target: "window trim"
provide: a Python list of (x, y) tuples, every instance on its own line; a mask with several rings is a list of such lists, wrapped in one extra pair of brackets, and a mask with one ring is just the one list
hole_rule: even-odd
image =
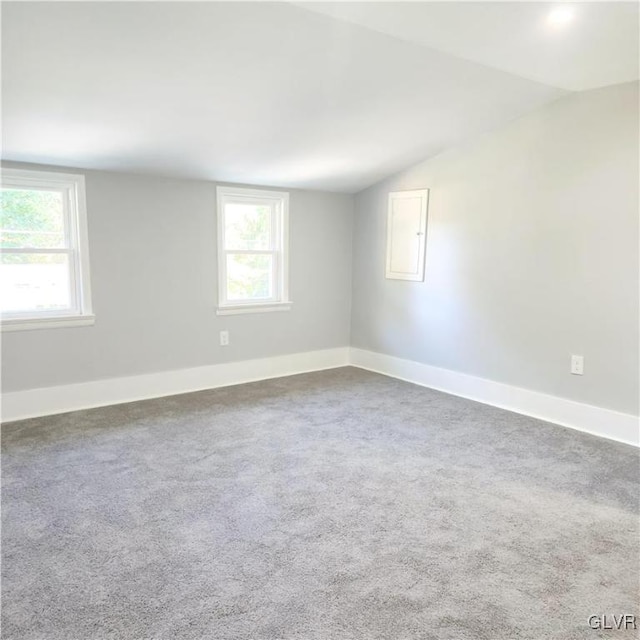
[(94, 324), (95, 318), (92, 308), (87, 222), (85, 176), (81, 174), (42, 171), (27, 169), (3, 168), (0, 171), (0, 183), (3, 188), (58, 190), (64, 192), (65, 218), (65, 227), (67, 246), (60, 249), (27, 249), (17, 250), (16, 253), (64, 253), (69, 255), (70, 280), (72, 309), (41, 312), (21, 311), (0, 313), (0, 323), (2, 331), (43, 329), (59, 327), (84, 326)]
[[(217, 315), (230, 315), (290, 310), (292, 304), (289, 295), (289, 193), (284, 191), (230, 186), (218, 186), (216, 190), (217, 196), (217, 241), (218, 263), (218, 298)], [(279, 216), (275, 212), (272, 221), (276, 228), (274, 236), (275, 246), (268, 250), (260, 251), (226, 249), (224, 230), (224, 206), (228, 203), (252, 201), (269, 201), (270, 205), (279, 207)], [(229, 300), (227, 294), (226, 257), (234, 253), (268, 254), (274, 256), (273, 288), (275, 293), (274, 297), (260, 301), (243, 301)]]

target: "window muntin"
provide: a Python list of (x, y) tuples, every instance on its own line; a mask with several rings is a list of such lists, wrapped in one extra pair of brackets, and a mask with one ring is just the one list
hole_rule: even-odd
[(61, 318), (92, 317), (90, 297), (83, 176), (35, 171), (3, 169), (0, 190), (0, 307), (4, 329), (24, 320), (31, 322)]
[(288, 303), (287, 236), (288, 214), (288, 193), (239, 188), (218, 187), (219, 309), (259, 307)]

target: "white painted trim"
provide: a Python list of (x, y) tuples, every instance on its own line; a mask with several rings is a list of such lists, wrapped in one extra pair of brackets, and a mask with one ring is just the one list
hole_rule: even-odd
[[(272, 256), (273, 263), (272, 278), (272, 298), (264, 301), (265, 304), (289, 303), (289, 193), (285, 191), (277, 191), (227, 186), (218, 186), (216, 190), (218, 275), (218, 309), (254, 304), (253, 300), (239, 301), (229, 300), (227, 290), (227, 254), (262, 254)], [(272, 214), (271, 227), (271, 247), (267, 250), (235, 250), (226, 248), (225, 233), (225, 203), (242, 203), (267, 204), (271, 209)], [(228, 315), (223, 312), (218, 315)]]
[(249, 304), (219, 307), (216, 312), (217, 315), (232, 315), (281, 311), (287, 311), (291, 309), (293, 302), (268, 302), (270, 303), (256, 304)]
[[(386, 265), (385, 277), (388, 279), (424, 282), (427, 223), (429, 189), (390, 192), (388, 196)], [(405, 237), (404, 242), (407, 246), (406, 252), (410, 251), (417, 234), (418, 238), (418, 262), (414, 271), (394, 271), (392, 267), (394, 236), (394, 204), (398, 201), (417, 198), (420, 200), (420, 207), (417, 231), (410, 231), (409, 235)]]
[(598, 436), (635, 446), (640, 446), (639, 416), (623, 413), (469, 375), (375, 352), (354, 348), (350, 348), (350, 362), (354, 366), (469, 399), (543, 420)]
[(60, 190), (64, 195), (64, 224), (66, 246), (62, 248), (38, 248), (4, 249), (3, 252), (16, 253), (68, 254), (69, 264), (71, 308), (65, 310), (68, 319), (82, 317), (85, 322), (52, 322), (50, 312), (21, 312), (5, 313), (0, 320), (3, 331), (28, 330), (45, 327), (35, 325), (42, 322), (49, 328), (61, 326), (76, 326), (80, 324), (93, 324), (93, 317), (91, 294), (89, 249), (85, 179), (85, 175), (24, 169), (2, 168), (0, 172), (0, 181), (3, 187), (9, 187), (45, 190), (49, 189)]
[(351, 365), (385, 375), (543, 420), (605, 438), (640, 447), (639, 417), (569, 400), (465, 374), (383, 354), (354, 348), (338, 348), (148, 374), (6, 393), (2, 393), (2, 418), (4, 422), (172, 395)]
[(57, 316), (30, 318), (18, 319), (3, 319), (0, 326), (2, 331), (44, 330), (44, 329), (68, 327), (89, 326), (95, 324), (95, 315), (78, 315), (76, 316)]
[(90, 272), (89, 242), (86, 197), (86, 188), (84, 175), (74, 176), (76, 189), (70, 192), (70, 196), (76, 199), (74, 204), (77, 215), (74, 221), (75, 225), (74, 232), (76, 236), (74, 242), (77, 248), (79, 273), (78, 274), (78, 295), (80, 299), (80, 307), (83, 316), (91, 316), (93, 313), (91, 289)]
[(133, 376), (107, 379), (75, 384), (3, 393), (2, 398), (2, 418), (4, 422), (28, 418), (172, 395), (315, 371), (340, 367), (348, 365), (349, 347), (344, 347), (272, 357)]

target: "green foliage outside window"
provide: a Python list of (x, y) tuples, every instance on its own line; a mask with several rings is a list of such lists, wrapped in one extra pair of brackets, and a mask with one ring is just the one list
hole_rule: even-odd
[(226, 247), (230, 252), (227, 256), (227, 295), (230, 300), (265, 299), (272, 297), (272, 256), (263, 254), (234, 254), (233, 250), (269, 250), (271, 246), (271, 208), (263, 206), (232, 204), (225, 209), (225, 231)]
[[(58, 248), (64, 246), (64, 231), (62, 199), (62, 193), (53, 191), (10, 189), (1, 189), (0, 194), (0, 246), (3, 250), (14, 248)], [(18, 263), (23, 261), (21, 256), (3, 252), (2, 263)], [(39, 256), (32, 256), (30, 262), (38, 262)], [(45, 256), (41, 256), (45, 262), (49, 259)]]

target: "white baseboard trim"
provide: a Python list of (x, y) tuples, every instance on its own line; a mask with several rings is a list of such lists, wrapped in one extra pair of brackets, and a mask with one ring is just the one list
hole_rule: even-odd
[(342, 347), (287, 355), (147, 374), (99, 380), (89, 382), (3, 393), (1, 413), (3, 422), (129, 402), (245, 383), (255, 381), (345, 366), (349, 365), (349, 347)]
[(351, 365), (427, 387), (526, 415), (598, 436), (640, 447), (640, 420), (636, 416), (573, 401), (461, 373), (362, 349), (343, 347), (258, 359), (73, 384), (3, 393), (1, 413), (4, 422), (172, 395)]
[(637, 416), (581, 403), (558, 397), (412, 361), (356, 348), (350, 348), (350, 362), (354, 366), (469, 399), (508, 410), (609, 439), (640, 447), (640, 422)]

